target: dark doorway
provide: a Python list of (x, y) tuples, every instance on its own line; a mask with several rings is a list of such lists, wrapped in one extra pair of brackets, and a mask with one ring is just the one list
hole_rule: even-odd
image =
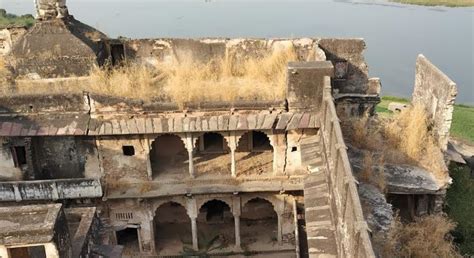
[(125, 52), (124, 45), (122, 44), (112, 44), (111, 47), (111, 61), (113, 66), (117, 66), (122, 65), (125, 59)]
[(15, 146), (11, 148), (11, 150), (14, 162), (15, 167), (22, 167), (22, 166), (27, 164), (26, 155), (26, 150), (25, 146)]
[(207, 202), (205, 205), (204, 204), (200, 211), (202, 212), (205, 211), (206, 213), (206, 221), (209, 223), (220, 223), (224, 222), (224, 212), (230, 212), (230, 207), (225, 203), (221, 201), (215, 200)]
[(120, 245), (124, 246), (123, 253), (126, 254), (133, 254), (139, 252), (139, 244), (138, 229), (136, 228), (125, 228), (125, 229), (118, 231), (116, 231), (117, 244)]

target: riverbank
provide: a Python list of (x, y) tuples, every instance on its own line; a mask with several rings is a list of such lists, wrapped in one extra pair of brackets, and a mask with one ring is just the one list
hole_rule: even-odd
[[(453, 116), (453, 120), (450, 132), (452, 137), (470, 144), (474, 144), (474, 107), (466, 105), (455, 105), (454, 110)], [(377, 106), (376, 111), (382, 116), (389, 116), (394, 113), (388, 110), (388, 105), (392, 102), (409, 103), (408, 99), (390, 96), (384, 96), (381, 103)]]
[(431, 6), (437, 6), (458, 7), (467, 7), (474, 6), (474, 0), (390, 0), (391, 2), (395, 2), (399, 3), (416, 5)]

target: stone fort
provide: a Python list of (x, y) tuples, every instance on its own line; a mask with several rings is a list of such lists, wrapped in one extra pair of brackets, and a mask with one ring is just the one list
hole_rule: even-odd
[[(358, 181), (354, 176), (357, 166), (344, 140), (345, 126), (355, 118), (374, 115), (376, 106), (380, 101), (381, 80), (369, 77), (363, 53), (365, 46), (363, 39), (316, 38), (279, 39), (227, 39), (219, 38), (185, 39), (164, 38), (152, 39), (111, 39), (101, 32), (74, 19), (67, 9), (65, 1), (36, 0), (37, 22), (32, 28), (8, 27), (0, 30), (0, 54), (6, 61), (8, 71), (3, 79), (6, 87), (17, 88), (26, 83), (41, 85), (63, 84), (68, 82), (81, 83), (95, 66), (120, 66), (124, 61), (147, 65), (188, 56), (204, 62), (231, 52), (242, 58), (261, 55), (285, 46), (294, 47), (299, 61), (288, 62), (286, 93), (279, 101), (189, 102), (182, 106), (166, 100), (140, 101), (84, 91), (80, 94), (31, 94), (0, 97), (0, 214), (0, 257), (200, 257), (205, 256), (258, 257), (376, 257), (377, 250), (372, 243), (373, 235), (385, 227), (382, 222), (391, 218), (392, 205), (413, 215), (440, 211), (447, 185), (440, 185), (426, 172), (392, 174), (388, 179), (388, 203), (381, 193)], [(430, 110), (443, 143), (448, 135), (456, 86), (422, 55), (417, 63), (416, 98)]]

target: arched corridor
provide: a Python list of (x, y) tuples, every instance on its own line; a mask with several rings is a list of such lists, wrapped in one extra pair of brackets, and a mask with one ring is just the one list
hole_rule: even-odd
[(254, 198), (249, 201), (243, 206), (241, 216), (241, 237), (242, 245), (243, 249), (258, 250), (266, 249), (270, 250), (273, 246), (278, 244), (278, 217), (271, 202), (260, 198)]
[(199, 242), (199, 247), (202, 252), (207, 252), (215, 250), (218, 251), (228, 251), (234, 247), (235, 239), (235, 235), (234, 218), (229, 205), (223, 201), (217, 200), (210, 200), (202, 205), (199, 210), (199, 213), (197, 219), (197, 223)]
[(156, 252), (160, 255), (171, 255), (181, 253), (186, 250), (192, 249), (192, 242), (191, 221), (184, 207), (180, 204), (173, 202), (168, 202), (163, 204), (156, 210), (154, 219)]
[(242, 135), (238, 143), (235, 156), (236, 156), (236, 167), (237, 175), (240, 176), (271, 175), (273, 172), (273, 148), (270, 143), (268, 136), (264, 133), (259, 131), (249, 131)]
[(223, 135), (219, 133), (208, 132), (199, 137), (196, 144), (194, 156), (195, 172), (196, 176), (201, 178), (204, 177), (215, 177), (216, 175), (223, 176), (230, 176), (231, 172), (231, 156), (229, 147), (227, 142)]
[(176, 135), (168, 134), (158, 136), (153, 142), (150, 152), (150, 160), (152, 171), (152, 176), (154, 180), (158, 179), (176, 179), (178, 180), (189, 176), (189, 165), (188, 153), (180, 137)]

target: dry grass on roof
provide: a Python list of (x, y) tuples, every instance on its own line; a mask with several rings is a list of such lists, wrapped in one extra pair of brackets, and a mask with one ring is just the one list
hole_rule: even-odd
[(159, 63), (154, 65), (147, 65), (131, 63), (118, 68), (102, 68), (96, 67), (91, 71), (90, 76), (46, 83), (33, 80), (17, 80), (17, 86), (15, 92), (8, 92), (11, 95), (68, 93), (79, 93), (86, 91), (118, 97), (126, 97), (148, 101), (153, 100), (172, 101), (182, 106), (188, 102), (217, 101), (225, 101), (232, 102), (242, 100), (251, 100), (268, 101), (281, 100), (285, 98), (287, 70), (287, 63), (298, 59), (294, 48), (290, 47), (282, 50), (276, 50), (261, 57), (250, 57), (242, 59), (229, 54), (221, 58), (212, 59), (207, 62), (198, 61), (191, 57)]
[(112, 95), (144, 99), (161, 98), (168, 99), (179, 104), (183, 104), (187, 102), (216, 101), (259, 100), (281, 100), (285, 98), (286, 80), (286, 68), (288, 62), (296, 60), (296, 53), (292, 47), (285, 50), (276, 51), (266, 56), (259, 58), (249, 58), (245, 60), (238, 60), (230, 55), (217, 59), (213, 59), (207, 62), (200, 62), (190, 57), (172, 61), (159, 63), (153, 67), (134, 65), (129, 65), (109, 71), (97, 68), (92, 71), (91, 75), (92, 81), (91, 90)]

